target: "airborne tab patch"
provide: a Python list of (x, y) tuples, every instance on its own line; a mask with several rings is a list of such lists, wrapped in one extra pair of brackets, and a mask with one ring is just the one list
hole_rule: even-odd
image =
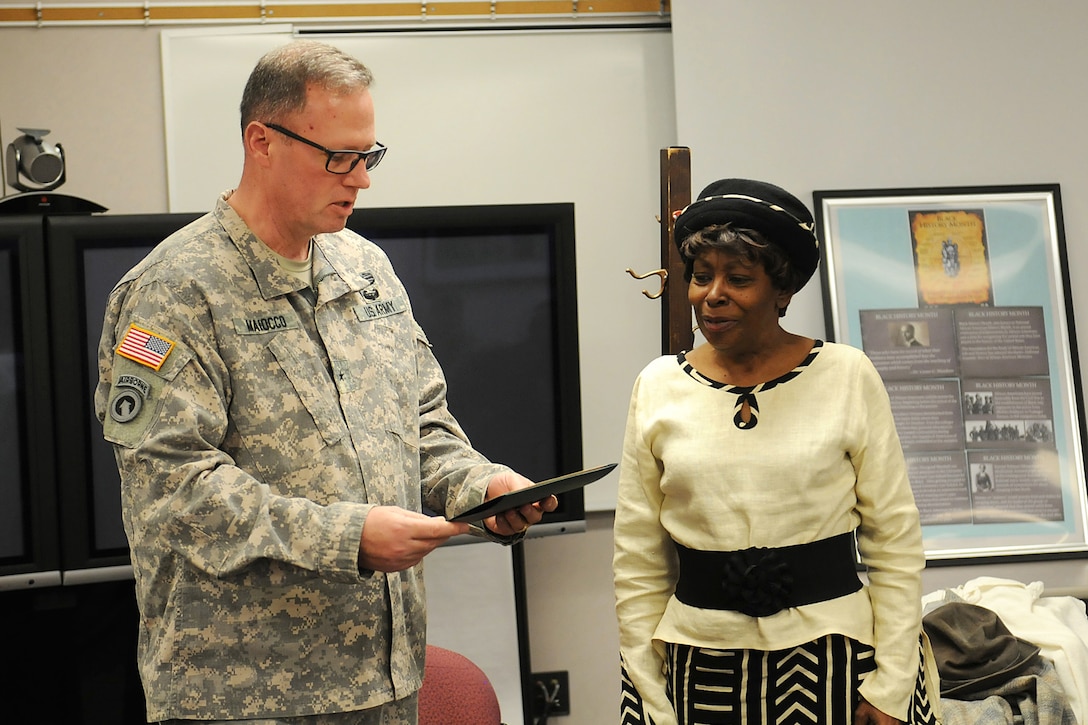
[(117, 354), (158, 371), (174, 347), (174, 342), (162, 336), (131, 323), (116, 351)]

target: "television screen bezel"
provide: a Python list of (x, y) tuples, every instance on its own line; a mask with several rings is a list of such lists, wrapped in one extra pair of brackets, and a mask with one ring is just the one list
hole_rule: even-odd
[(92, 440), (101, 439), (101, 430), (93, 412), (93, 390), (87, 391), (89, 376), (86, 345), (89, 339), (97, 341), (100, 330), (89, 331), (84, 323), (85, 284), (82, 252), (92, 248), (153, 247), (182, 226), (200, 217), (198, 213), (77, 216), (47, 217), (45, 224), (48, 252), (52, 325), (52, 349), (56, 372), (54, 387), (57, 439), (66, 442), (57, 466), (62, 574), (65, 585), (131, 578), (131, 564), (127, 547), (100, 551), (94, 546), (92, 483), (83, 473), (90, 470)]
[(23, 359), (17, 362), (17, 389), (22, 391), (18, 415), (21, 431), (22, 470), (20, 474), (24, 547), (23, 556), (0, 558), (0, 591), (56, 585), (60, 582), (59, 532), (56, 514), (56, 496), (54, 436), (52, 412), (52, 370), (49, 347), (49, 325), (44, 230), (41, 215), (0, 216), (0, 248), (12, 254), (17, 295), (13, 299), (17, 319), (13, 320), (16, 345)]

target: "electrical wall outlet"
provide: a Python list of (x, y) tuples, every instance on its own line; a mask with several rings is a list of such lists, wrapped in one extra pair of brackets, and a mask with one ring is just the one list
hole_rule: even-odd
[(533, 673), (531, 677), (532, 687), (533, 716), (537, 718), (549, 718), (553, 716), (570, 716), (569, 688), (568, 671), (555, 671), (550, 672)]

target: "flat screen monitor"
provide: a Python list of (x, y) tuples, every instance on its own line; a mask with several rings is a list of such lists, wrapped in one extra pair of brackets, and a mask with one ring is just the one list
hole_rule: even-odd
[(52, 424), (45, 259), (42, 218), (38, 216), (0, 217), (0, 463), (0, 590), (59, 583)]
[[(581, 420), (573, 204), (542, 204), (450, 207), (356, 209), (347, 226), (383, 247), (407, 290), (414, 314), (427, 336), (448, 380), (448, 405), (475, 447), (494, 461), (504, 463), (537, 482), (579, 469), (582, 465)], [(584, 529), (584, 495), (580, 490), (561, 496), (559, 508), (530, 530), (533, 537)]]
[(57, 439), (64, 442), (57, 463), (63, 582), (76, 584), (131, 576), (127, 542), (122, 523), (120, 505), (120, 481), (111, 447), (104, 439), (92, 405), (97, 379), (97, 352), (107, 296), (121, 276), (144, 257), (157, 243), (200, 215), (184, 214), (70, 216), (48, 217), (45, 222), (51, 302), (51, 332), (55, 379), (55, 412)]
[[(357, 209), (348, 225), (381, 246), (390, 257), (408, 291), (413, 310), (429, 338), (448, 379), (450, 408), (477, 448), (496, 461), (507, 463), (535, 481), (575, 470), (582, 466), (574, 246), (574, 213), (572, 204)], [(97, 380), (97, 350), (107, 295), (119, 278), (170, 233), (196, 218), (195, 214), (53, 217), (45, 220), (48, 240), (58, 440), (66, 441), (57, 471), (63, 538), (63, 567), (66, 584), (130, 575), (126, 540), (121, 521), (118, 477), (112, 452), (93, 413), (93, 393)], [(538, 535), (585, 529), (582, 491), (563, 495), (559, 508), (531, 531)]]

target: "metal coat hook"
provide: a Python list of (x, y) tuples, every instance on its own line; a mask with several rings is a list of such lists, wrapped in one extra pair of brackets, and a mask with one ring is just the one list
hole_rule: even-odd
[(642, 274), (636, 274), (632, 269), (628, 268), (625, 271), (635, 279), (645, 279), (653, 275), (659, 276), (660, 280), (660, 287), (658, 291), (652, 294), (643, 288), (642, 294), (651, 299), (659, 299), (663, 294), (668, 281), (668, 271), (665, 269), (660, 269)]

